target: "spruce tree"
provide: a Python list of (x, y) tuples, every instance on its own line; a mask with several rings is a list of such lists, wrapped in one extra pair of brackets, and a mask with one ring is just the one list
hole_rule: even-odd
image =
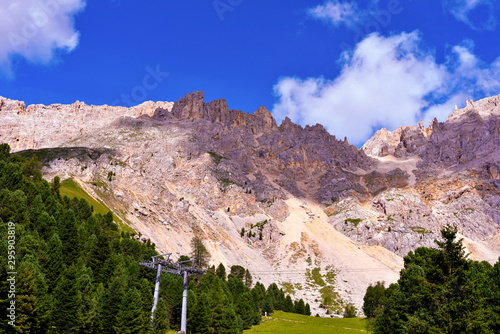
[(203, 293), (198, 296), (197, 303), (193, 311), (193, 315), (191, 321), (192, 333), (197, 334), (210, 334), (211, 330), (210, 326), (211, 318), (211, 314), (208, 297), (206, 293)]
[(296, 302), (294, 306), (295, 306), (295, 313), (305, 315), (306, 313), (305, 303), (304, 303), (303, 299), (300, 299), (300, 300)]
[(192, 332), (192, 328), (193, 322), (192, 320), (195, 314), (194, 313), (197, 303), (197, 297), (195, 293), (192, 289), (188, 289), (187, 298), (187, 324), (186, 328), (188, 332)]
[(86, 333), (90, 333), (94, 332), (95, 324), (97, 313), (97, 303), (98, 301), (96, 292), (94, 290), (92, 283), (91, 274), (87, 273), (87, 271), (91, 273), (90, 270), (85, 268), (78, 273), (77, 281), (78, 289), (81, 295), (81, 302), (79, 306), (79, 316), (80, 324), (79, 326), (81, 331)]
[(310, 316), (311, 316), (311, 311), (309, 303), (307, 303), (305, 307), (305, 315)]
[(223, 264), (221, 263), (220, 263), (216, 270), (216, 275), (224, 281), (226, 280), (226, 270)]
[(53, 180), (53, 181), (51, 189), (52, 193), (59, 199), (61, 198), (60, 193), (60, 178), (59, 176), (55, 176)]
[(242, 333), (242, 328), (241, 328), (236, 314), (232, 304), (229, 303), (221, 307), (221, 315), (217, 319), (214, 325), (214, 332), (217, 333), (238, 334)]
[(79, 318), (79, 309), (81, 302), (81, 295), (77, 288), (76, 279), (76, 269), (73, 264), (69, 267), (63, 266), (63, 273), (54, 291), (54, 309), (52, 313), (52, 324), (56, 333), (77, 333), (79, 330), (79, 325), (81, 322)]
[(253, 304), (252, 297), (251, 293), (247, 292), (242, 294), (233, 294), (235, 297), (235, 309), (236, 313), (241, 317), (242, 321), (243, 329), (249, 329), (254, 324), (255, 320), (255, 313), (258, 312)]
[(30, 256), (26, 256), (21, 263), (18, 269), (18, 275), (16, 285), (16, 313), (17, 311), (16, 321), (17, 329), (23, 333), (35, 333), (46, 330), (48, 318), (50, 311), (50, 303), (47, 292), (47, 287), (43, 273), (41, 272), (35, 259)]
[(163, 298), (160, 298), (154, 313), (154, 318), (152, 332), (154, 334), (164, 334), (168, 331), (169, 327), (169, 321), (167, 317), (167, 311), (165, 302)]
[(195, 260), (194, 265), (200, 268), (206, 268), (208, 265), (210, 258), (210, 254), (207, 250), (203, 243), (199, 238), (195, 236), (195, 237), (192, 238), (191, 243), (191, 250), (192, 248), (191, 258)]
[(122, 276), (115, 276), (110, 282), (104, 294), (102, 303), (104, 304), (102, 309), (100, 313), (99, 321), (99, 325), (102, 333), (113, 333), (113, 329), (112, 325), (116, 323), (117, 313), (121, 308), (123, 299), (125, 295), (127, 286), (125, 278)]
[(252, 277), (250, 271), (247, 269), (246, 268), (244, 279), (245, 285), (250, 288), (252, 285)]
[(48, 263), (47, 278), (49, 289), (51, 293), (56, 286), (62, 273), (63, 267), (64, 262), (63, 255), (62, 243), (57, 233), (54, 233), (50, 239), (47, 246), (48, 248), (49, 261)]
[(114, 327), (116, 333), (123, 334), (137, 334), (144, 333), (146, 326), (146, 321), (145, 314), (143, 313), (141, 296), (140, 295), (136, 288), (131, 288), (126, 293), (118, 310)]
[(294, 304), (290, 296), (291, 295), (287, 295), (284, 302), (283, 309), (281, 309), (285, 312), (294, 312), (295, 309)]
[(79, 257), (80, 251), (80, 241), (78, 237), (77, 222), (73, 209), (68, 209), (63, 215), (60, 219), (59, 225), (60, 237), (62, 244), (64, 259), (66, 264), (68, 265), (72, 262)]

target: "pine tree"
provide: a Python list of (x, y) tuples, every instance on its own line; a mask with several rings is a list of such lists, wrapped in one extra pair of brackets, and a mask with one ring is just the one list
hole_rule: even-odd
[(142, 309), (142, 302), (141, 297), (139, 293), (136, 288), (131, 288), (125, 294), (116, 317), (116, 322), (114, 326), (113, 326), (117, 334), (137, 334), (144, 333), (146, 321), (146, 319)]
[(310, 316), (311, 316), (311, 311), (309, 303), (307, 303), (305, 307), (305, 315)]
[(371, 318), (375, 317), (382, 312), (382, 299), (383, 301), (385, 291), (384, 282), (378, 281), (374, 286), (370, 285), (367, 289), (365, 295), (363, 299), (364, 300), (363, 307), (363, 311), (366, 317)]
[(345, 318), (355, 318), (357, 314), (357, 312), (355, 306), (352, 304), (350, 303), (345, 306), (343, 316)]
[(7, 143), (3, 143), (1, 144), (0, 145), (0, 161), (7, 161), (10, 155), (10, 147)]
[(77, 223), (75, 215), (72, 209), (68, 209), (63, 215), (60, 220), (60, 227), (59, 229), (60, 233), (59, 237), (60, 237), (62, 243), (63, 253), (65, 259), (65, 263), (68, 265), (77, 258), (79, 257), (80, 251), (80, 241), (78, 237)]
[(206, 293), (203, 293), (198, 297), (198, 301), (193, 311), (193, 316), (191, 322), (192, 333), (197, 334), (210, 334), (210, 330), (211, 314), (208, 297)]
[(40, 182), (42, 177), (41, 171), (42, 165), (38, 160), (37, 156), (33, 155), (30, 160), (26, 161), (22, 166), (22, 172), (27, 178), (31, 179), (35, 182)]
[(81, 303), (81, 295), (77, 288), (76, 279), (76, 269), (74, 265), (63, 269), (63, 273), (54, 291), (54, 309), (52, 315), (52, 325), (55, 326), (55, 331), (58, 333), (77, 333), (79, 330), (79, 325), (81, 322), (79, 318), (79, 307)]
[(60, 193), (60, 178), (59, 176), (55, 176), (53, 180), (53, 181), (51, 189), (52, 193), (59, 199), (61, 198)]
[(243, 329), (249, 329), (254, 324), (255, 320), (255, 313), (258, 312), (254, 306), (251, 293), (247, 292), (242, 294), (233, 294), (235, 297), (235, 308), (236, 314), (240, 316), (242, 320)]
[(50, 239), (48, 245), (47, 244), (49, 258), (47, 274), (47, 278), (49, 289), (51, 293), (56, 286), (62, 273), (64, 261), (63, 258), (63, 254), (62, 243), (57, 233), (54, 233)]
[(238, 278), (242, 280), (244, 279), (245, 272), (245, 268), (239, 265), (232, 265), (230, 271), (231, 275), (233, 275)]
[(293, 302), (290, 296), (291, 295), (287, 295), (284, 302), (283, 309), (281, 309), (285, 312), (294, 312), (295, 307), (294, 306)]
[(195, 260), (194, 265), (200, 268), (206, 268), (210, 259), (210, 254), (207, 250), (203, 243), (199, 238), (195, 236), (195, 237), (192, 238), (191, 243), (192, 252), (191, 254), (191, 258)]
[(46, 281), (42, 272), (41, 272), (35, 259), (30, 256), (26, 256), (21, 263), (18, 270), (18, 275), (16, 285), (16, 310), (17, 314), (16, 321), (17, 329), (23, 333), (37, 333), (46, 330), (48, 318), (50, 310), (50, 302), (48, 298)]
[(397, 284), (392, 284), (385, 291), (381, 303), (381, 314), (376, 316), (373, 329), (374, 333), (417, 332), (437, 333), (446, 328), (446, 333), (463, 333), (490, 332), (494, 325), (489, 321), (495, 317), (488, 301), (491, 284), (486, 283), (490, 266), (482, 266), (476, 262), (467, 260), (464, 255), (462, 240), (455, 241), (457, 230), (448, 225), (441, 232), (443, 241), (437, 241), (439, 249), (418, 247), (414, 252), (410, 252), (404, 257), (405, 267), (400, 273), (400, 277)]
[(19, 166), (14, 163), (10, 162), (5, 165), (2, 171), (2, 174), (0, 178), (0, 189), (5, 188), (9, 190), (9, 191), (13, 191), (17, 190), (20, 186), (23, 177)]
[(196, 307), (197, 301), (197, 297), (194, 291), (193, 290), (188, 288), (187, 299), (187, 324), (186, 328), (188, 332), (192, 332), (193, 325), (193, 321), (192, 320), (194, 316), (194, 311)]
[(153, 326), (152, 331), (153, 334), (164, 334), (168, 331), (169, 327), (169, 321), (167, 317), (167, 311), (165, 302), (163, 298), (160, 298), (154, 313), (154, 322)]
[(298, 302), (297, 300), (294, 306), (295, 306), (295, 313), (305, 315), (306, 313), (305, 304), (302, 298)]
[(223, 264), (221, 263), (220, 263), (216, 271), (216, 275), (224, 281), (226, 280), (226, 270)]
[(91, 277), (91, 270), (87, 268), (83, 268), (78, 274), (77, 281), (78, 289), (81, 295), (81, 301), (78, 312), (79, 312), (80, 325), (79, 326), (82, 332), (87, 333), (92, 333), (95, 327), (95, 323), (97, 314), (97, 296), (93, 288)]
[(250, 271), (247, 269), (246, 268), (244, 279), (245, 285), (250, 288), (252, 285), (252, 277)]

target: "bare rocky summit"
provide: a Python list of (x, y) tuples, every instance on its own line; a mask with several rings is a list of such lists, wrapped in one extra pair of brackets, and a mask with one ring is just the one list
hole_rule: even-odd
[[(360, 149), (330, 134), (320, 125), (301, 127), (286, 119), (278, 125), (268, 110), (262, 106), (252, 114), (228, 108), (227, 102), (223, 99), (206, 103), (202, 92), (193, 92), (175, 102), (147, 102), (132, 108), (85, 105), (79, 102), (71, 105), (27, 106), (22, 102), (0, 98), (0, 140), (26, 155), (37, 153), (44, 164), (43, 172), (48, 180), (59, 174), (63, 179), (72, 178), (87, 192), (108, 205), (119, 219), (156, 244), (159, 250), (179, 255), (190, 253), (189, 242), (193, 235), (200, 237), (211, 253), (213, 263), (240, 264), (250, 269), (257, 280), (267, 283), (276, 281), (296, 297), (308, 300), (316, 313), (325, 314), (326, 310), (318, 306), (329, 296), (332, 310), (339, 312), (342, 302), (352, 301), (360, 308), (366, 287), (378, 280), (394, 282), (402, 265), (402, 256), (420, 246), (433, 246), (441, 228), (448, 222), (457, 225), (473, 258), (494, 262), (500, 254), (500, 227), (499, 96), (469, 103), (465, 109), (457, 110), (443, 124), (434, 120), (427, 129), (421, 125), (403, 127), (392, 132), (382, 129)], [(325, 280), (314, 279), (313, 271), (318, 271)]]

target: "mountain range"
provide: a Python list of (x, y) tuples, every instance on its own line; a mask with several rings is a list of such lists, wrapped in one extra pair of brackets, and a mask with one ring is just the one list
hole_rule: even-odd
[(346, 303), (351, 302), (360, 310), (367, 286), (378, 281), (395, 282), (403, 265), (403, 256), (421, 246), (434, 247), (440, 231), (448, 223), (456, 226), (471, 258), (495, 263), (500, 255), (500, 96), (468, 102), (464, 109), (454, 109), (445, 122), (431, 121), (429, 125), (403, 126), (391, 132), (382, 128), (360, 148), (330, 134), (320, 124), (302, 127), (285, 118), (279, 126), (270, 112), (263, 106), (251, 114), (229, 108), (224, 98), (205, 103), (203, 92), (196, 91), (174, 102), (147, 102), (131, 108), (87, 105), (83, 103), (26, 106), (24, 102), (0, 98), (0, 142), (9, 144), (13, 151), (29, 156), (35, 154), (43, 164), (44, 177), (50, 181), (56, 176), (74, 181), (79, 188), (112, 211), (117, 223), (128, 225), (140, 240), (150, 239), (161, 253), (173, 253), (174, 257), (191, 253), (190, 241), (194, 235), (200, 238), (210, 253), (212, 264), (241, 265), (249, 269), (255, 279), (267, 285), (275, 281), (287, 292), (310, 303), (313, 313), (326, 314), (327, 310), (339, 314)]

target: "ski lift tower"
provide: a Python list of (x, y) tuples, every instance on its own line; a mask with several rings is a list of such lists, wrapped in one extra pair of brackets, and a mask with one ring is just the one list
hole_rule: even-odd
[(172, 252), (151, 257), (153, 261), (139, 262), (140, 265), (157, 271), (156, 283), (155, 285), (154, 298), (151, 317), (154, 321), (154, 312), (158, 303), (160, 286), (161, 273), (167, 273), (182, 276), (184, 280), (183, 287), (182, 310), (181, 317), (181, 331), (178, 333), (186, 333), (187, 311), (187, 278), (191, 275), (201, 275), (205, 272), (203, 270), (194, 266), (194, 260), (183, 261), (174, 263), (170, 258)]

